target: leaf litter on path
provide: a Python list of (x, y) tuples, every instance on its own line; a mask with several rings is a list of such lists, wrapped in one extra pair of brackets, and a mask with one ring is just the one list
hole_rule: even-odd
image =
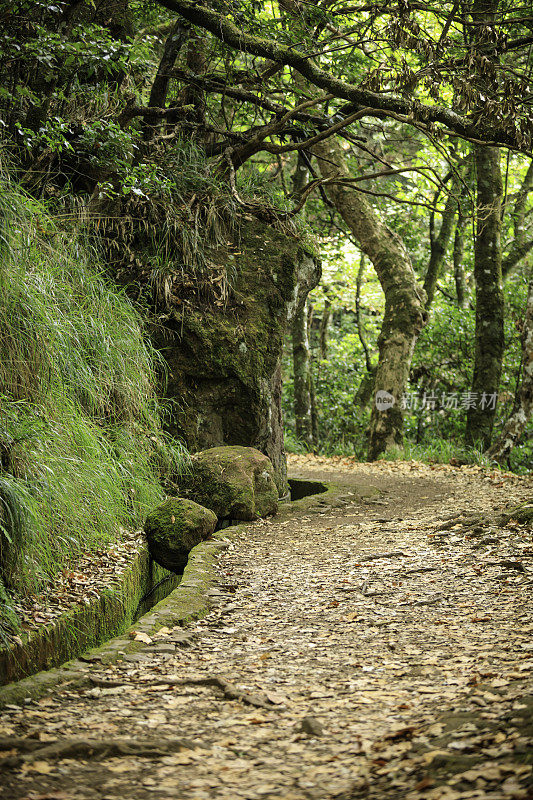
[[(211, 595), (212, 608), (207, 617), (192, 626), (195, 633), (185, 650), (178, 642), (183, 630), (167, 628), (141, 645), (145, 660), (125, 660), (114, 665), (90, 664), (97, 689), (64, 690), (39, 701), (5, 709), (0, 724), (3, 747), (20, 740), (38, 742), (21, 766), (17, 746), (5, 752), (3, 797), (19, 800), (75, 790), (76, 799), (160, 798), (207, 799), (354, 800), (358, 798), (396, 798), (440, 800), (527, 798), (531, 792), (533, 632), (531, 531), (515, 525), (493, 530), (486, 542), (461, 531), (438, 532), (439, 525), (462, 509), (491, 510), (531, 497), (531, 481), (470, 468), (433, 469), (423, 464), (368, 464), (305, 457), (292, 459), (291, 467), (304, 477), (326, 476), (345, 485), (372, 484), (383, 490), (386, 506), (353, 503), (279, 522), (274, 519), (246, 527), (220, 559), (218, 584)], [(62, 741), (82, 736), (96, 743), (116, 740), (148, 743), (145, 755), (105, 756), (105, 747), (85, 748), (83, 757), (60, 757)], [(51, 741), (59, 743), (58, 758), (38, 755)], [(177, 735), (187, 746), (175, 753)], [(260, 698), (252, 710), (246, 698)], [(519, 560), (523, 571), (507, 566)]]

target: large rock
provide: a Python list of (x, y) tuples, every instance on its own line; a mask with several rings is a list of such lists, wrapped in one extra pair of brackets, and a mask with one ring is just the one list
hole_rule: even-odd
[(278, 491), (274, 469), (270, 459), (254, 448), (239, 446), (222, 446), (208, 449), (194, 455), (191, 460), (191, 471), (189, 475), (180, 477), (180, 492), (214, 511), (219, 518), (243, 520), (251, 520), (277, 513)]
[(232, 244), (223, 245), (209, 253), (211, 262), (232, 276), (225, 297), (218, 302), (208, 301), (202, 296), (194, 297), (178, 286), (170, 294), (164, 322), (154, 327), (153, 340), (163, 353), (168, 365), (166, 395), (175, 400), (169, 420), (170, 432), (183, 439), (191, 452), (226, 445), (245, 445), (255, 447), (267, 455), (273, 464), (280, 497), (288, 491), (281, 408), (281, 353), (286, 332), (295, 312), (302, 306), (308, 293), (320, 280), (320, 263), (299, 239), (249, 217), (240, 221)]
[[(124, 219), (131, 221), (119, 233), (113, 224), (98, 226), (114, 282), (120, 282), (137, 303), (140, 295), (150, 308), (148, 328), (152, 340), (166, 360), (165, 394), (172, 401), (166, 421), (169, 432), (183, 440), (190, 452), (226, 445), (248, 445), (266, 454), (273, 464), (280, 497), (288, 492), (286, 455), (284, 450), (281, 398), (281, 355), (286, 334), (296, 313), (303, 307), (308, 293), (320, 280), (321, 268), (309, 236), (300, 235), (290, 225), (268, 224), (251, 216), (224, 212), (225, 203), (214, 194), (203, 203), (195, 200), (195, 214), (201, 220), (197, 247), (193, 245), (195, 225), (185, 222), (182, 204), (173, 209), (154, 198), (95, 199), (91, 218)], [(167, 254), (164, 275), (157, 267), (162, 246)], [(166, 214), (175, 224), (162, 225)], [(153, 237), (153, 230), (161, 228), (161, 236)]]
[(151, 556), (159, 564), (167, 569), (175, 571), (181, 571), (187, 562), (190, 550), (214, 532), (217, 521), (216, 513), (189, 499), (172, 497), (166, 500), (149, 514), (145, 523), (145, 531)]

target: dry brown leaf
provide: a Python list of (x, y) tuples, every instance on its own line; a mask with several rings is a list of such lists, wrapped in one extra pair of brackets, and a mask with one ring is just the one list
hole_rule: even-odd
[(24, 772), (36, 772), (40, 774), (48, 774), (54, 771), (55, 768), (54, 765), (47, 761), (37, 760), (36, 761), (23, 763), (21, 770)]
[(128, 635), (135, 641), (139, 641), (148, 644), (152, 643), (152, 638), (147, 634), (143, 632), (131, 631)]

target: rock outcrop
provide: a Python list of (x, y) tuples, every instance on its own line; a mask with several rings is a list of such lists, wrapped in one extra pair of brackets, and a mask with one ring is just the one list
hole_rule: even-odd
[(239, 446), (225, 446), (207, 449), (192, 456), (190, 473), (180, 478), (179, 483), (180, 493), (211, 509), (219, 519), (252, 520), (273, 514), (277, 512), (278, 491), (275, 472), (271, 460), (255, 448)]
[(169, 570), (180, 571), (186, 566), (190, 550), (213, 533), (217, 523), (217, 517), (214, 512), (189, 499), (177, 497), (171, 497), (155, 508), (148, 516), (145, 523), (145, 530), (150, 554), (157, 563)]
[(274, 467), (279, 495), (287, 493), (287, 477), (281, 409), (281, 353), (286, 330), (292, 318), (320, 277), (320, 263), (298, 239), (252, 218), (241, 220), (238, 232), (234, 232), (234, 243), (211, 251), (210, 261), (231, 277), (227, 298), (217, 303), (209, 303), (191, 295), (183, 303), (183, 291), (176, 298), (169, 296), (166, 318), (162, 326), (154, 330), (153, 338), (168, 364), (167, 397), (174, 400), (170, 426), (171, 432), (183, 438), (190, 451), (225, 445), (251, 445), (268, 456)]

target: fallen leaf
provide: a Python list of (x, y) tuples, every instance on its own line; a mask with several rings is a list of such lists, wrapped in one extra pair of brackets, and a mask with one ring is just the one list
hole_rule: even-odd
[(106, 765), (107, 769), (114, 773), (125, 773), (131, 770), (131, 763), (126, 759), (121, 759), (119, 760), (110, 760)]
[(51, 773), (54, 769), (53, 765), (46, 761), (37, 761), (39, 760), (29, 763), (24, 763), (21, 768), (22, 772), (27, 772), (31, 771), (36, 772), (40, 774), (47, 774)]
[(267, 691), (265, 695), (270, 702), (274, 704), (283, 704), (288, 702), (288, 698), (281, 694), (275, 692), (271, 692)]
[(149, 644), (153, 641), (151, 637), (147, 634), (143, 632), (131, 631), (129, 634), (130, 638), (136, 641), (140, 641), (144, 643)]

